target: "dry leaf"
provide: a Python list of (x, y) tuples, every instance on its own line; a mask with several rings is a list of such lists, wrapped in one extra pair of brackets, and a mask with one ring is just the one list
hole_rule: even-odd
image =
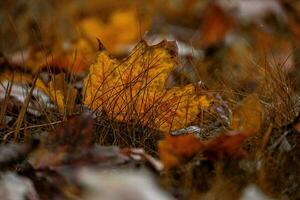
[(33, 73), (37, 73), (39, 70), (47, 68), (47, 69), (55, 67), (67, 72), (78, 74), (85, 72), (89, 66), (95, 58), (96, 54), (96, 48), (85, 39), (80, 39), (74, 42), (59, 42), (51, 46), (43, 45), (35, 46), (31, 47), (24, 51), (18, 52), (12, 55), (9, 60), (11, 63), (22, 66), (27, 70), (29, 70)]
[(300, 115), (298, 115), (294, 121), (293, 126), (294, 130), (296, 130), (299, 134), (300, 132)]
[[(15, 98), (19, 103), (23, 104), (30, 91), (30, 85), (33, 85), (34, 77), (29, 74), (24, 74), (16, 72), (5, 71), (1, 74), (0, 79), (0, 100), (4, 100), (4, 102), (8, 100), (8, 96)], [(28, 112), (37, 116), (41, 116), (41, 106), (51, 106), (50, 99), (47, 88), (43, 81), (37, 78), (32, 94), (33, 97), (29, 103), (27, 110)], [(8, 102), (7, 102), (2, 106), (6, 107)], [(14, 103), (10, 102), (11, 103), (14, 105)], [(9, 89), (10, 87), (11, 85), (11, 89)]]
[(61, 73), (62, 74), (55, 75), (52, 80), (49, 84), (50, 92), (50, 96), (53, 101), (57, 106), (59, 112), (61, 113), (65, 113), (69, 114), (74, 110), (75, 106), (75, 102), (77, 94), (77, 90), (65, 81), (65, 74)]
[(300, 37), (300, 32), (299, 21), (298, 21), (292, 17), (288, 17), (288, 26), (291, 32), (298, 41), (299, 41)]
[(128, 10), (122, 10), (114, 12), (107, 23), (102, 22), (100, 19), (94, 17), (86, 18), (81, 21), (80, 26), (85, 35), (92, 41), (96, 41), (96, 37), (100, 39), (108, 50), (113, 53), (119, 53), (128, 45), (138, 42), (141, 38), (151, 23), (149, 18), (141, 18), (138, 14), (133, 8)]
[(250, 32), (253, 38), (253, 49), (257, 49), (256, 52), (256, 57), (253, 57), (252, 60), (262, 57), (260, 62), (265, 62), (265, 60), (269, 60), (267, 61), (272, 65), (276, 66), (277, 65), (281, 67), (287, 71), (291, 71), (294, 69), (295, 61), (295, 56), (292, 52), (294, 51), (294, 45), (292, 41), (290, 41), (288, 37), (280, 35), (281, 34), (271, 33), (267, 31), (263, 30), (262, 31), (259, 27), (255, 27)]
[[(75, 101), (77, 94), (77, 90), (68, 84), (65, 80), (65, 74), (59, 74), (54, 76), (52, 81), (49, 84), (49, 89), (44, 83), (44, 82), (39, 79), (37, 79), (35, 86), (36, 87), (33, 92), (33, 94), (40, 103), (41, 105), (45, 105), (49, 103), (49, 98), (56, 104), (58, 109), (60, 113), (70, 113), (74, 110), (75, 106)], [(23, 74), (17, 73), (5, 72), (1, 74), (0, 81), (2, 83), (2, 87), (0, 87), (0, 92), (3, 91), (0, 95), (0, 99), (5, 99), (5, 91), (12, 80), (13, 84), (12, 90), (10, 96), (14, 96), (18, 100), (23, 103), (29, 91), (27, 87), (34, 81), (32, 76), (28, 74)]]
[(175, 87), (167, 90), (165, 86), (170, 72), (174, 69), (177, 64), (177, 48), (175, 42), (169, 42), (165, 41), (153, 46), (148, 46), (143, 40), (134, 48), (128, 57), (121, 61), (111, 58), (107, 51), (100, 52), (96, 63), (90, 67), (90, 71), (89, 75), (85, 80), (84, 102), (87, 106), (96, 110), (98, 109), (106, 112), (111, 119), (115, 119), (121, 121), (136, 121), (165, 132), (167, 132), (185, 127), (195, 119), (201, 108), (208, 106), (207, 101), (196, 94), (194, 86), (190, 84), (184, 87)]
[(173, 137), (171, 136), (166, 137), (166, 139), (159, 142), (159, 152), (160, 158), (164, 164), (164, 167), (167, 169), (171, 168), (177, 165), (182, 162), (182, 159), (187, 159), (191, 157), (196, 153), (200, 151), (203, 147), (203, 143), (192, 134), (188, 134), (190, 135), (185, 135)]
[(253, 134), (252, 132), (231, 132), (227, 133), (223, 133), (216, 137), (206, 141), (202, 141), (193, 134), (177, 136), (168, 136), (163, 140), (159, 141), (159, 152), (160, 158), (164, 164), (164, 167), (167, 169), (174, 167), (189, 159), (198, 153), (202, 153), (207, 159), (214, 160), (236, 159), (240, 159), (244, 158), (248, 154), (242, 149), (241, 145), (245, 140)]
[(210, 5), (205, 11), (203, 15), (204, 16), (201, 28), (202, 34), (200, 40), (201, 45), (205, 48), (209, 47), (213, 45), (216, 45), (224, 40), (225, 37), (233, 27), (233, 19), (229, 16), (227, 14), (222, 8), (216, 5)]
[[(48, 134), (47, 137), (37, 150), (32, 153), (28, 159), (34, 168), (45, 168), (65, 164), (65, 162), (70, 162), (74, 160), (77, 153), (79, 157), (82, 151), (87, 151), (88, 148), (92, 146), (93, 142), (93, 135), (94, 121), (89, 117), (82, 115), (73, 117), (68, 120), (60, 127)], [(74, 158), (68, 160), (67, 157)]]
[[(16, 84), (32, 84), (34, 79), (33, 75), (22, 73), (16, 72), (12, 72), (8, 70), (7, 70), (0, 74), (0, 80), (1, 82), (6, 81), (12, 82)], [(47, 88), (45, 84), (39, 79), (37, 79), (36, 86), (38, 88), (44, 91), (45, 90), (47, 90)]]
[(248, 137), (252, 135), (252, 132), (230, 132), (226, 134), (222, 134), (210, 140), (206, 143), (205, 144), (205, 148), (203, 148), (203, 155), (207, 158), (213, 160), (222, 160), (232, 158), (236, 159), (240, 159), (244, 158), (247, 154), (245, 153), (247, 152), (242, 149), (241, 145)]
[(233, 112), (233, 113), (230, 126), (233, 130), (244, 131), (251, 131), (255, 133), (257, 133), (260, 129), (263, 118), (263, 112), (264, 114), (263, 108), (261, 104), (257, 95), (258, 94), (252, 94), (248, 96), (247, 96), (237, 107)]

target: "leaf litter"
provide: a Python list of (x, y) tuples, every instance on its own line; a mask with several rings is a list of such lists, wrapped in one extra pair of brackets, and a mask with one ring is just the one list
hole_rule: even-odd
[(299, 38), (300, 4), (295, 1), (284, 0), (256, 1), (164, 1), (142, 1), (92, 0), (88, 2), (77, 1), (54, 1), (50, 2), (18, 1), (4, 1), (0, 7), (0, 18), (2, 22), (0, 52), (0, 199), (212, 199), (300, 199), (299, 124)]

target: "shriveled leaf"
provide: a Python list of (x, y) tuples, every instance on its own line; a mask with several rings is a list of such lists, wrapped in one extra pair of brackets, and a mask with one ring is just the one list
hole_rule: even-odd
[(100, 52), (96, 63), (90, 67), (90, 71), (89, 75), (85, 80), (84, 103), (89, 107), (95, 110), (99, 109), (106, 112), (111, 119), (116, 119), (122, 121), (137, 121), (156, 129), (166, 132), (183, 128), (195, 119), (201, 107), (207, 107), (209, 103), (203, 96), (197, 95), (194, 87), (192, 84), (181, 87), (166, 88), (167, 79), (170, 73), (177, 65), (177, 48), (175, 42), (169, 42), (165, 41), (153, 46), (148, 46), (143, 40), (133, 49), (130, 55), (121, 61), (111, 58), (107, 51)]
[(262, 106), (257, 95), (258, 94), (251, 94), (241, 101), (241, 102), (236, 108), (233, 112), (233, 113), (230, 126), (233, 130), (243, 131), (247, 131), (258, 132), (261, 126), (263, 118), (264, 111)]

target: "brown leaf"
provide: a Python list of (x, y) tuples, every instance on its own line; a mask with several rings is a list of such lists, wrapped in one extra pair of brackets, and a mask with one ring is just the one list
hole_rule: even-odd
[(58, 146), (66, 146), (68, 150), (79, 150), (83, 148), (88, 147), (93, 143), (93, 137), (94, 121), (91, 116), (79, 115), (70, 118), (59, 128), (56, 130), (48, 134), (45, 145), (48, 147), (54, 148)]
[(44, 143), (42, 143), (38, 149), (30, 156), (29, 161), (35, 168), (42, 168), (54, 166), (61, 164), (65, 161), (66, 156), (69, 154), (79, 154), (77, 153), (85, 150), (85, 149), (90, 147), (93, 143), (93, 133), (94, 123), (92, 118), (87, 116), (81, 115), (72, 118), (65, 122), (61, 127), (50, 133), (48, 135)]
[(293, 124), (293, 128), (299, 133), (300, 133), (300, 113), (296, 118)]

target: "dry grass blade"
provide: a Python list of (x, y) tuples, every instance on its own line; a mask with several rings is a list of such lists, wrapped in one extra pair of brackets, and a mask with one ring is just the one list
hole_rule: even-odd
[[(5, 96), (3, 104), (1, 105), (0, 118), (0, 124), (4, 124), (5, 118), (6, 113), (9, 99), (11, 93), (14, 80), (14, 74), (13, 74), (10, 81), (8, 83), (7, 87), (5, 91)], [(0, 85), (4, 88), (6, 86)]]
[(37, 81), (38, 79), (38, 74), (36, 74), (32, 83), (32, 85), (30, 89), (22, 106), (17, 119), (14, 125), (15, 132), (14, 133), (14, 140), (17, 141), (20, 130), (24, 120), (27, 109), (29, 105), (30, 100)]

